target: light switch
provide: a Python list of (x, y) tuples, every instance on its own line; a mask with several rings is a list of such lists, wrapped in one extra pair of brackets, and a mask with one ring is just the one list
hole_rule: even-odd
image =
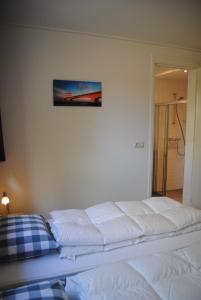
[(136, 142), (135, 147), (136, 148), (144, 148), (144, 142)]

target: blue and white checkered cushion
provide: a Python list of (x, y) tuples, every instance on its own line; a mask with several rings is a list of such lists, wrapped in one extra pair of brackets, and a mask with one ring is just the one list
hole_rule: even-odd
[(47, 300), (51, 300), (55, 299), (60, 300), (67, 300), (68, 298), (64, 290), (64, 287), (61, 281), (56, 280), (54, 281), (46, 281), (29, 285), (24, 286), (4, 291), (0, 291), (0, 300), (41, 300), (39, 299)]
[(16, 216), (0, 217), (0, 262), (5, 262), (24, 259), (48, 254), (58, 248), (58, 246), (56, 242), (53, 238), (48, 230), (44, 217), (36, 214), (31, 215), (24, 215)]

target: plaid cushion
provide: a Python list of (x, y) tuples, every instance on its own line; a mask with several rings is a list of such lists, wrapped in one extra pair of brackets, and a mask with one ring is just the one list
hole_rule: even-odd
[(45, 222), (45, 220), (42, 216), (34, 214), (35, 215), (24, 215), (16, 216), (0, 217), (0, 262), (6, 262), (16, 260), (24, 259), (48, 254), (59, 247), (49, 232)]
[(61, 281), (55, 280), (57, 281), (46, 281), (29, 285), (16, 288), (17, 289), (12, 289), (4, 291), (0, 291), (0, 300), (38, 300), (42, 299), (51, 300), (67, 300), (68, 298), (64, 290), (64, 287)]

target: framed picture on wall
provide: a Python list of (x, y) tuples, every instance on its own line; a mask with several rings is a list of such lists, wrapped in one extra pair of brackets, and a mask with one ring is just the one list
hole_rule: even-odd
[(102, 106), (102, 83), (100, 82), (83, 81), (65, 80), (53, 80), (53, 88), (54, 106), (95, 106), (97, 107)]

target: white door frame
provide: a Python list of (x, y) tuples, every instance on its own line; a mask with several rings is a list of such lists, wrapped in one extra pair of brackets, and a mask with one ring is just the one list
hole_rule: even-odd
[(181, 64), (181, 61), (177, 63), (174, 59), (169, 58), (163, 60), (151, 57), (151, 64), (150, 77), (151, 75), (149, 110), (149, 122), (148, 145), (148, 167), (147, 190), (147, 197), (150, 197), (152, 194), (153, 166), (154, 134), (154, 87), (155, 81), (154, 74), (155, 64), (175, 68), (181, 68), (191, 70), (188, 75), (188, 94), (187, 111), (186, 134), (185, 159), (184, 164), (184, 173), (183, 196), (183, 202), (186, 204), (191, 204), (191, 179), (192, 175), (193, 155), (193, 145), (195, 125), (196, 107), (195, 91), (196, 91), (196, 71), (192, 71), (200, 66), (185, 64)]
[(186, 133), (186, 142), (185, 151), (184, 172), (183, 193), (183, 201), (185, 204), (192, 205), (192, 192), (191, 194), (192, 180), (193, 163), (194, 141), (195, 130), (196, 118), (196, 70), (191, 70), (188, 74), (188, 79), (187, 108), (187, 112)]

